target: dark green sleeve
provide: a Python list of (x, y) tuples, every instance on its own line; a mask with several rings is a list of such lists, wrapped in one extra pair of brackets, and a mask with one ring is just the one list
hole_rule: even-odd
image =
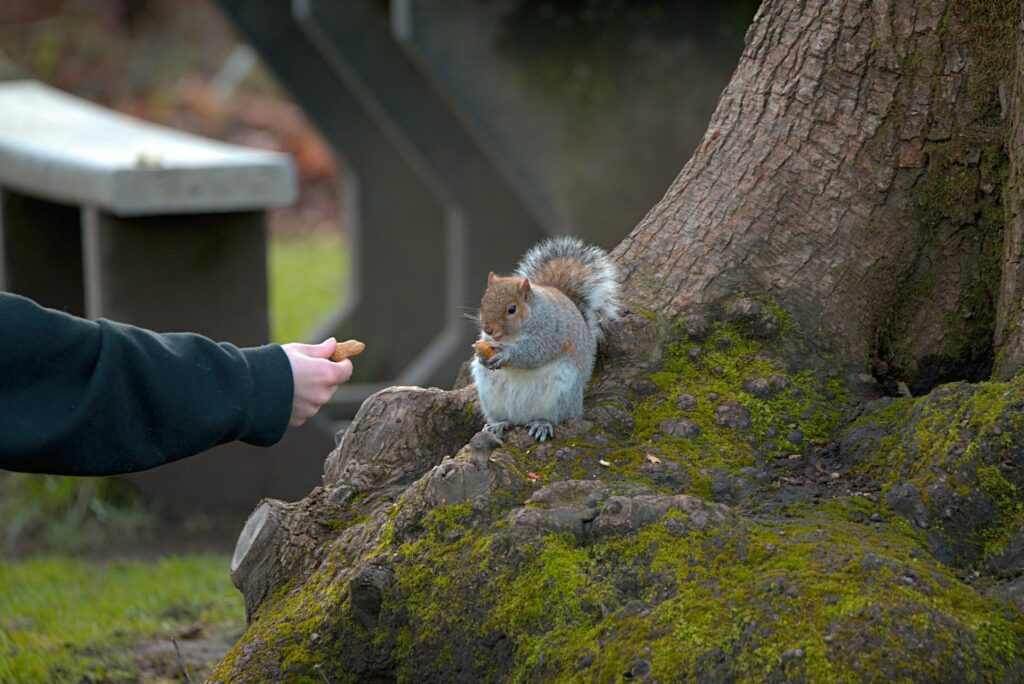
[(272, 445), (283, 436), (291, 411), (293, 381), (288, 357), (278, 345), (244, 349), (188, 333), (162, 334), (105, 320), (89, 321), (41, 307), (22, 297), (0, 292), (0, 468), (29, 472), (87, 475), (105, 475), (143, 470), (192, 455), (218, 444), (238, 439), (256, 445)]

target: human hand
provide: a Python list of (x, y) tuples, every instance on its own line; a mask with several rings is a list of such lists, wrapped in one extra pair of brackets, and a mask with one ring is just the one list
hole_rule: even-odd
[(333, 362), (328, 359), (336, 348), (337, 342), (333, 337), (317, 345), (294, 343), (282, 345), (291, 365), (294, 383), (294, 391), (292, 409), (289, 425), (293, 427), (300, 426), (317, 413), (331, 398), (339, 385), (347, 381), (351, 376), (353, 369), (351, 361), (347, 359), (340, 362)]

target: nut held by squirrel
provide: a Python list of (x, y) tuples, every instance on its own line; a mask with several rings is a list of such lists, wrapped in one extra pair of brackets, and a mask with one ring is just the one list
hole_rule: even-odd
[(478, 353), (485, 358), (493, 357), (497, 353), (497, 349), (493, 343), (483, 340), (479, 340), (473, 345)]
[(331, 355), (330, 360), (335, 362), (339, 362), (350, 357), (358, 355), (364, 351), (366, 345), (362, 342), (357, 340), (348, 340), (346, 341), (337, 343), (335, 350)]

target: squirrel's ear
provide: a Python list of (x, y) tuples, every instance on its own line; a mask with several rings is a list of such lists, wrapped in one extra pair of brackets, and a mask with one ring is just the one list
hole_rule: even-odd
[(530, 282), (527, 278), (523, 278), (520, 284), (518, 289), (521, 295), (529, 302), (531, 291), (531, 286)]
[(497, 278), (498, 276), (492, 271), (488, 273), (487, 282), (488, 285), (492, 285)]

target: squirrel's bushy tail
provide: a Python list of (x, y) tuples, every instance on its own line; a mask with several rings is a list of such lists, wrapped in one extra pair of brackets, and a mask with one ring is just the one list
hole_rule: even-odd
[(607, 253), (599, 247), (586, 244), (576, 237), (562, 236), (547, 239), (535, 245), (527, 251), (516, 268), (515, 276), (527, 278), (538, 285), (557, 288), (568, 296), (581, 311), (595, 340), (602, 339), (605, 325), (619, 317), (619, 276)]

